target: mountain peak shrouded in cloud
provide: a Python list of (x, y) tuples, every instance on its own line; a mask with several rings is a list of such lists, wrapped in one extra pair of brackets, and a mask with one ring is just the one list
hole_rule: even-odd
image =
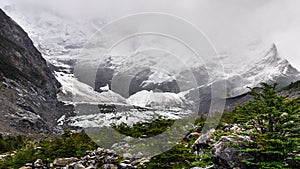
[[(300, 73), (298, 41), (300, 33), (299, 10), (300, 1), (283, 0), (191, 0), (187, 1), (171, 0), (154, 0), (148, 1), (132, 0), (0, 0), (0, 117), (0, 168), (59, 168), (64, 167), (85, 168), (133, 168), (137, 167), (152, 168), (202, 168), (247, 168), (255, 162), (264, 166), (294, 167), (294, 160), (299, 154), (296, 147), (283, 154), (273, 162), (274, 153), (285, 151), (283, 144), (271, 141), (281, 136), (291, 145), (298, 145), (291, 134), (277, 130), (275, 124), (283, 122), (278, 128), (289, 125), (287, 131), (297, 129), (298, 125), (290, 125), (299, 113), (298, 98), (289, 102), (288, 97), (299, 96)], [(259, 138), (262, 134), (273, 135), (267, 138), (271, 152), (259, 146), (262, 140), (252, 137), (254, 130)], [(10, 137), (13, 133), (28, 134), (28, 137)], [(249, 112), (263, 118), (246, 117)], [(244, 163), (249, 156), (253, 159), (251, 163)], [(239, 148), (226, 143), (238, 143)], [(275, 116), (275, 121), (264, 117)], [(244, 150), (248, 152), (240, 154), (238, 150)], [(281, 94), (292, 94), (285, 98)], [(229, 149), (224, 155), (221, 150)], [(223, 137), (216, 140), (216, 134)], [(243, 106), (248, 100), (254, 100)], [(274, 100), (283, 101), (274, 104)], [(68, 158), (59, 158), (67, 154)], [(255, 124), (249, 127), (249, 122)], [(274, 145), (280, 149), (273, 149)]]
[(300, 22), (298, 6), (300, 5), (300, 1), (292, 0), (283, 1), (279, 0), (268, 1), (254, 0), (235, 1), (231, 0), (227, 1), (209, 0), (193, 0), (185, 2), (169, 0), (161, 1), (156, 0), (152, 1), (126, 0), (122, 1), (110, 0), (92, 0), (86, 1), (74, 0), (67, 0), (61, 1), (57, 0), (49, 1), (30, 0), (26, 1), (18, 0), (2, 0), (0, 6), (15, 4), (20, 10), (24, 10), (22, 16), (26, 16), (30, 13), (39, 15), (39, 11), (46, 9), (53, 11), (62, 16), (72, 18), (77, 20), (80, 18), (85, 20), (101, 18), (109, 22), (121, 17), (143, 12), (160, 12), (170, 14), (181, 17), (192, 23), (205, 33), (215, 46), (219, 52), (226, 52), (234, 60), (247, 60), (246, 56), (239, 55), (248, 49), (247, 45), (252, 41), (260, 40), (268, 44), (275, 42), (279, 48), (279, 52), (293, 64), (296, 68), (300, 69), (300, 51), (297, 45), (300, 38), (299, 27), (300, 29)]
[[(83, 48), (86, 47), (85, 51), (92, 56), (97, 51), (93, 51), (87, 44), (91, 36), (101, 27), (108, 22), (107, 14), (98, 16), (98, 19), (89, 19), (75, 20), (65, 17), (64, 13), (58, 9), (50, 8), (47, 10), (40, 10), (36, 16), (35, 12), (27, 8), (23, 8), (18, 4), (14, 5), (6, 5), (5, 10), (19, 23), (23, 26), (33, 40), (35, 45), (41, 52), (45, 58), (53, 64), (59, 67), (69, 67), (62, 72), (68, 72), (68, 75), (56, 73), (57, 77), (61, 82), (65, 82), (73, 78), (72, 71), (74, 64)], [(248, 32), (247, 26), (243, 32), (246, 35), (240, 36), (238, 34), (223, 31), (234, 31), (237, 27), (232, 30), (227, 30), (225, 24), (225, 29), (218, 27), (218, 29), (212, 28), (215, 32), (215, 37), (208, 33), (204, 31), (213, 41), (219, 53), (223, 54), (218, 58), (213, 58), (210, 60), (219, 59), (223, 63), (225, 71), (225, 76), (220, 72), (214, 71), (215, 63), (205, 63), (208, 67), (205, 68), (200, 65), (196, 65), (195, 61), (186, 59), (195, 66), (191, 69), (199, 76), (195, 77), (197, 83), (203, 84), (209, 79), (227, 78), (232, 79), (235, 84), (233, 86), (242, 89), (237, 89), (231, 95), (243, 93), (245, 86), (255, 86), (260, 80), (265, 81), (268, 77), (273, 78), (274, 75), (284, 71), (284, 69), (277, 71), (278, 61), (284, 60), (279, 57), (287, 58), (280, 53), (282, 44), (275, 41), (276, 45), (269, 42), (258, 36), (249, 37), (253, 32)], [(173, 82), (169, 80), (159, 82), (149, 78), (160, 73), (153, 69), (148, 70), (141, 67), (137, 67), (132, 71), (132, 75), (142, 73), (134, 79), (138, 81), (145, 79), (137, 84), (138, 88), (133, 89), (132, 94), (144, 89), (154, 90), (158, 89), (164, 91), (179, 91), (174, 84), (181, 81), (183, 86), (182, 89), (187, 90), (192, 87), (187, 78), (192, 78), (186, 74), (187, 70), (180, 64), (176, 64), (176, 59), (172, 59), (172, 56), (164, 55), (162, 51), (153, 52), (149, 51), (138, 52), (141, 48), (149, 46), (154, 43), (159, 47), (164, 48), (167, 44), (169, 48), (173, 43), (164, 43), (157, 41), (148, 40), (144, 37), (130, 40), (115, 49), (121, 48), (112, 55), (110, 65), (102, 64), (103, 70), (98, 71), (104, 79), (100, 79), (97, 89), (104, 86), (109, 85), (112, 78), (119, 73), (122, 67), (130, 65), (129, 68), (135, 65), (150, 65), (156, 65), (165, 67), (171, 64), (176, 70), (172, 73), (177, 72)], [(123, 53), (123, 49), (131, 48), (136, 50), (128, 50), (134, 53)], [(204, 28), (210, 25), (210, 21), (205, 24), (204, 20), (200, 28)], [(244, 25), (236, 24), (226, 26), (238, 26), (241, 30)], [(100, 46), (106, 44), (105, 40), (101, 39)], [(265, 6), (258, 6), (251, 8), (257, 10)], [(227, 11), (229, 6), (227, 4), (225, 9), (220, 13)], [(221, 40), (226, 40), (226, 45), (222, 45)], [(65, 89), (70, 89), (69, 84), (65, 83), (66, 85)], [(231, 38), (226, 38), (225, 34), (230, 34)], [(210, 77), (208, 77), (207, 70), (211, 71)], [(292, 62), (285, 65), (294, 65), (294, 62)], [(218, 37), (220, 32), (223, 32), (222, 36)], [(230, 45), (234, 41), (234, 48)], [(83, 73), (83, 78), (88, 77)], [(220, 8), (217, 4), (215, 8)], [(192, 16), (187, 16), (192, 20)], [(235, 39), (237, 35), (240, 39)], [(123, 28), (118, 31), (124, 31)], [(212, 14), (212, 18), (216, 14)], [(224, 35), (224, 39), (220, 38)]]
[(263, 62), (267, 64), (272, 64), (282, 59), (279, 55), (277, 47), (274, 42), (269, 49), (268, 49), (263, 57), (261, 62)]
[(300, 72), (296, 68), (292, 66), (288, 60), (280, 56), (277, 46), (273, 43), (271, 46), (262, 52), (261, 59), (251, 64), (250, 64), (237, 74), (239, 76), (233, 76), (229, 78), (229, 86), (233, 85), (234, 86), (236, 85), (231, 92), (230, 96), (235, 96), (243, 93), (249, 90), (245, 87), (256, 87), (259, 82), (263, 82), (272, 83), (277, 82), (279, 85), (279, 87), (283, 87), (287, 85), (300, 79)]

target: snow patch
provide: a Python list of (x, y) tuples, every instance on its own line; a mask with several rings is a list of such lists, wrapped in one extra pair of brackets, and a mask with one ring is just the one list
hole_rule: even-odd
[(125, 103), (125, 99), (121, 96), (109, 90), (106, 91), (101, 93), (94, 91), (92, 87), (88, 85), (77, 80), (72, 74), (68, 74), (61, 72), (55, 72), (55, 76), (58, 81), (62, 84), (61, 93), (58, 94), (58, 99), (61, 101), (68, 103), (72, 102), (73, 104), (87, 102), (109, 103)]
[(167, 108), (175, 108), (173, 107), (179, 108), (183, 106), (183, 101), (179, 94), (171, 93), (167, 92), (163, 93), (155, 93), (157, 92), (143, 90), (143, 91), (138, 92), (135, 94), (129, 97), (126, 101), (128, 104), (135, 105), (143, 107), (148, 107), (164, 109)]

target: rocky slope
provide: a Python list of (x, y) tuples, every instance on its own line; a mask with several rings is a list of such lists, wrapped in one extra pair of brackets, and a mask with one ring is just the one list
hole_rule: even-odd
[(60, 103), (58, 101), (56, 95), (59, 90), (60, 85), (55, 78), (46, 62), (42, 57), (40, 52), (35, 47), (25, 31), (19, 26), (0, 9), (0, 103), (0, 117), (1, 115), (0, 123), (1, 127), (0, 132), (18, 133), (39, 132), (46, 132), (53, 131), (56, 119), (62, 115), (63, 111), (58, 108)]
[[(293, 82), (286, 86), (282, 87), (279, 86), (278, 89), (278, 94), (284, 96), (288, 96), (288, 98), (296, 98), (300, 96), (300, 81), (295, 81), (297, 82)], [(241, 105), (253, 99), (254, 98), (247, 93), (243, 93), (243, 94), (234, 97), (230, 97), (226, 99), (226, 102), (225, 111), (232, 111), (237, 105)], [(258, 91), (259, 91), (262, 89), (257, 87), (258, 88), (254, 88)]]
[[(75, 157), (59, 158), (54, 159), (47, 163), (42, 161), (41, 159), (35, 159), (28, 163), (22, 169), (39, 168), (83, 168), (122, 168), (126, 169), (135, 168), (180, 168), (203, 169), (237, 169), (235, 168), (246, 169), (250, 167), (243, 161), (249, 159), (259, 159), (262, 157), (258, 153), (248, 152), (242, 150), (249, 148), (249, 143), (254, 142), (256, 137), (251, 137), (250, 133), (253, 133), (253, 128), (248, 128), (249, 126), (234, 120), (241, 115), (235, 116), (232, 112), (224, 114), (223, 119), (220, 124), (216, 129), (211, 129), (204, 133), (200, 133), (204, 121), (196, 123), (183, 139), (183, 140), (170, 150), (162, 154), (151, 158), (145, 158), (143, 155), (143, 151), (131, 154), (126, 150), (130, 149), (130, 143), (133, 139), (129, 136), (126, 137), (108, 149), (99, 148), (93, 151), (86, 151), (84, 155)], [(296, 82), (286, 87), (278, 92), (279, 94), (294, 93), (292, 97), (297, 97), (296, 93), (299, 97), (300, 82)], [(247, 94), (231, 99), (247, 98)], [(279, 115), (282, 117), (287, 116), (287, 113), (283, 113)], [(43, 158), (43, 156), (36, 156), (39, 158)], [(258, 91), (262, 89), (257, 88)], [(247, 99), (242, 100), (246, 102)], [(124, 153), (117, 153), (121, 151)], [(282, 136), (285, 137), (289, 134)], [(21, 164), (25, 165), (25, 162)], [(258, 147), (263, 147), (263, 145)]]
[(91, 151), (87, 151), (83, 157), (79, 158), (74, 157), (66, 158), (59, 158), (55, 159), (52, 163), (48, 164), (44, 164), (42, 160), (41, 159), (37, 159), (34, 163), (29, 163), (25, 166), (20, 168), (21, 169), (26, 169), (39, 168), (37, 169), (52, 168), (59, 169), (63, 168), (88, 169), (98, 168), (105, 169), (131, 169), (138, 168), (138, 166), (142, 166), (145, 163), (149, 162), (149, 159), (145, 158), (143, 158), (137, 155), (133, 155), (129, 153), (126, 153), (122, 155), (116, 153), (114, 150), (101, 148), (97, 148), (97, 150)]

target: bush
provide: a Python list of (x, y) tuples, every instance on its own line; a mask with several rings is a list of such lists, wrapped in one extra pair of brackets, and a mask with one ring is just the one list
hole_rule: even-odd
[(24, 146), (26, 138), (21, 136), (14, 137), (12, 136), (2, 136), (0, 133), (0, 153), (4, 153), (11, 152), (15, 150), (19, 149)]
[(132, 125), (134, 126), (128, 126), (127, 124), (123, 123), (117, 126), (116, 125), (112, 125), (113, 128), (117, 131), (127, 136), (130, 136), (135, 138), (142, 137), (150, 137), (155, 136), (162, 133), (168, 129), (168, 127), (172, 126), (174, 124), (174, 120), (166, 119), (162, 119), (164, 118), (160, 117), (151, 122), (139, 122)]
[[(27, 140), (27, 144), (22, 144), (23, 146), (22, 148), (17, 150), (17, 154), (10, 158), (5, 159), (4, 161), (0, 161), (0, 169), (13, 168), (18, 168), (28, 163), (33, 163), (37, 159), (42, 159), (44, 163), (48, 163), (53, 162), (54, 158), (69, 157), (80, 157), (84, 155), (87, 150), (92, 150), (97, 148), (97, 146), (84, 132), (80, 133), (72, 133), (67, 129), (64, 134), (60, 137), (54, 136), (50, 136), (48, 138), (41, 140)], [(20, 137), (13, 138), (12, 136), (11, 140), (15, 140)]]

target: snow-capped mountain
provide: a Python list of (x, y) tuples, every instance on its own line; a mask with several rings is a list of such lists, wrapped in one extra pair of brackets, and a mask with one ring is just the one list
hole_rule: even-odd
[[(204, 64), (190, 57), (188, 52), (182, 52), (180, 57), (175, 57), (170, 53), (160, 50), (144, 50), (146, 46), (166, 46), (172, 44), (167, 41), (160, 41), (146, 37), (142, 39), (134, 39), (126, 44), (118, 46), (120, 49), (104, 56), (92, 58), (76, 66), (78, 71), (74, 76), (74, 67), (78, 59), (83, 56), (97, 55), (97, 51), (94, 46), (89, 44), (90, 39), (106, 21), (102, 18), (78, 21), (68, 18), (47, 9), (42, 9), (31, 14), (24, 11), (20, 7), (9, 5), (3, 9), (22, 26), (26, 30), (36, 46), (41, 52), (44, 58), (55, 66), (55, 76), (62, 85), (62, 92), (59, 94), (59, 98), (64, 101), (74, 101), (91, 102), (113, 102), (143, 105), (147, 105), (149, 93), (159, 93), (157, 98), (169, 98), (170, 92), (174, 98), (174, 104), (185, 102), (187, 97), (181, 97), (185, 94), (202, 86), (210, 90), (207, 86), (221, 79), (227, 81), (227, 89), (228, 96), (235, 96), (247, 91), (247, 86), (254, 87), (261, 82), (277, 82), (283, 86), (293, 81), (299, 80), (299, 72), (286, 60), (280, 57), (277, 51), (277, 47), (274, 44), (269, 50), (269, 47), (265, 47), (256, 42), (249, 45), (248, 49), (240, 54), (259, 59), (255, 61), (232, 61), (225, 51), (224, 56), (216, 58), (222, 62), (224, 67), (224, 72), (220, 72), (220, 69), (214, 69), (219, 65), (212, 60), (217, 59), (212, 57), (210, 62)], [(106, 39), (97, 38), (97, 44), (101, 46), (106, 46)], [(95, 81), (91, 82), (85, 79), (92, 78), (88, 76), (95, 76)], [(89, 70), (94, 70), (96, 75), (90, 74)], [(161, 102), (158, 99), (154, 102)], [(141, 99), (141, 95), (145, 97)], [(177, 47), (175, 44), (173, 48)]]
[(33, 10), (29, 10), (20, 6), (14, 5), (8, 5), (3, 7), (3, 10), (26, 30), (30, 37), (33, 41), (35, 45), (47, 60), (51, 62), (52, 59), (57, 60), (70, 59), (70, 58), (74, 59), (78, 54), (88, 40), (91, 35), (97, 31), (97, 27), (103, 24), (98, 20), (87, 21), (85, 20), (77, 20), (66, 17), (52, 10), (45, 8), (37, 9)]
[(263, 53), (262, 59), (250, 65), (244, 70), (229, 78), (228, 79), (229, 90), (231, 87), (230, 95), (235, 96), (243, 93), (247, 91), (247, 87), (256, 87), (258, 83), (263, 82), (268, 82), (272, 83), (277, 82), (281, 88), (288, 85), (292, 82), (294, 82), (300, 79), (300, 72), (295, 68), (285, 59), (280, 56), (277, 49), (277, 47), (274, 43), (272, 46)]

